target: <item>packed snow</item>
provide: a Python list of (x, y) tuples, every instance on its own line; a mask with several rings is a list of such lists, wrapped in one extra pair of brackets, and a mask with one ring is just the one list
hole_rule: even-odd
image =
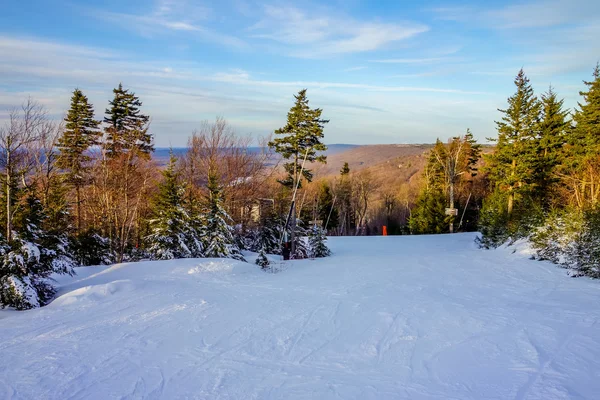
[(0, 399), (513, 399), (600, 399), (600, 282), (584, 278), (568, 278), (565, 271), (549, 263), (530, 260), (523, 246), (493, 250), (478, 250), (472, 234), (430, 236), (329, 238), (332, 258), (283, 262), (271, 257), (277, 273), (262, 272), (247, 253), (248, 263), (223, 259), (192, 259), (121, 264), (112, 266), (79, 268), (77, 277), (60, 277), (58, 297), (47, 307), (23, 312), (0, 310)]

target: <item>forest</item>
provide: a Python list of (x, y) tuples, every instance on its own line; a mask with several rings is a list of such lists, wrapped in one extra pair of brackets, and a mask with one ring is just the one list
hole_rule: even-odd
[(75, 274), (75, 267), (147, 260), (208, 257), (244, 259), (243, 250), (258, 252), (258, 265), (266, 269), (269, 263), (266, 254), (281, 254), (283, 241), (292, 240), (292, 259), (330, 256), (325, 236), (382, 234), (383, 226), (392, 234), (424, 234), (480, 231), (479, 245), (486, 249), (527, 239), (534, 246), (538, 258), (567, 267), (573, 276), (600, 277), (600, 66), (595, 66), (591, 81), (584, 81), (577, 108), (570, 111), (552, 87), (537, 95), (523, 69), (515, 76), (515, 92), (508, 97), (506, 107), (498, 111), (497, 136), (488, 139), (492, 146), (479, 144), (468, 129), (462, 134), (442, 136), (423, 156), (423, 168), (402, 185), (377, 185), (371, 171), (352, 171), (347, 162), (338, 174), (318, 176), (318, 165), (327, 161), (324, 139), (327, 122), (320, 108), (310, 108), (306, 90), (298, 91), (282, 127), (274, 130), (272, 136), (259, 139), (260, 152), (250, 150), (258, 138), (238, 135), (224, 118), (202, 123), (189, 137), (185, 154), (177, 156), (173, 151), (166, 166), (155, 160), (150, 116), (145, 114), (140, 97), (118, 84), (101, 120), (83, 92), (75, 88), (64, 119), (56, 122), (35, 99), (28, 99), (19, 107), (11, 110), (8, 122), (0, 128), (0, 224), (0, 306), (23, 310), (48, 304), (55, 294), (52, 274)]

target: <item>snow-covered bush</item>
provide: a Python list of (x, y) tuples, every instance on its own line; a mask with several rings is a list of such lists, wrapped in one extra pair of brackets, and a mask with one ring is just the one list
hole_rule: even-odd
[(309, 241), (311, 253), (311, 257), (318, 258), (327, 257), (331, 255), (331, 251), (326, 245), (326, 240), (327, 240), (324, 229), (321, 228), (316, 225), (314, 225), (311, 231), (311, 236), (309, 237)]
[(521, 196), (515, 206), (510, 216), (508, 213), (507, 207), (508, 201), (507, 193), (497, 190), (484, 200), (479, 219), (479, 230), (482, 236), (477, 239), (480, 246), (487, 249), (491, 248), (495, 248), (505, 243), (513, 243), (517, 240), (527, 238), (539, 227), (543, 225), (544, 221), (544, 214), (541, 206), (533, 201), (527, 196)]
[(579, 240), (584, 225), (583, 214), (572, 210), (558, 210), (550, 213), (543, 225), (535, 230), (531, 236), (530, 240), (539, 260), (546, 260), (567, 267), (573, 262), (574, 246)]
[(494, 191), (489, 197), (484, 200), (479, 219), (479, 229), (481, 236), (478, 240), (481, 247), (488, 249), (497, 247), (508, 240), (510, 236), (508, 228), (508, 214), (506, 208), (507, 200), (507, 196), (503, 193), (499, 191)]
[(0, 307), (14, 307), (20, 310), (39, 307), (48, 303), (55, 294), (55, 290), (51, 283), (51, 274), (74, 274), (73, 268), (75, 264), (68, 251), (68, 243), (65, 236), (54, 234), (44, 231), (40, 227), (45, 217), (40, 202), (34, 196), (28, 196), (24, 211), (20, 217), (21, 221), (17, 221), (22, 228), (20, 233), (13, 232), (11, 240), (7, 243), (5, 238), (0, 238)]
[(589, 276), (595, 278), (600, 278), (600, 209), (584, 212), (572, 210), (555, 211), (549, 215), (544, 224), (533, 233), (530, 239), (539, 259), (551, 261), (569, 269), (572, 276)]

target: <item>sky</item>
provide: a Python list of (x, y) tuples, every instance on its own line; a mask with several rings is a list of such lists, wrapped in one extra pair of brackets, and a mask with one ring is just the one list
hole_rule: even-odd
[(441, 2), (392, 0), (370, 1), (353, 0), (301, 2), (233, 0), (209, 1), (175, 0), (107, 0), (102, 2), (87, 0), (4, 0), (0, 17), (0, 124), (5, 122), (9, 110), (31, 97), (46, 107), (50, 117), (59, 120), (65, 115), (73, 89), (80, 88), (94, 105), (97, 117), (102, 118), (113, 90), (120, 82), (140, 97), (143, 111), (152, 117), (151, 128), (157, 146), (185, 146), (188, 136), (204, 121), (224, 117), (240, 135), (263, 137), (284, 125), (295, 93), (306, 87), (311, 107), (323, 108), (323, 117), (330, 120), (325, 129), (325, 142), (362, 144), (395, 143), (427, 143), (462, 134), (468, 127), (480, 141), (496, 135), (494, 121), (501, 117), (497, 109), (505, 107), (507, 97), (514, 93), (513, 78), (523, 67), (538, 94), (553, 86), (569, 108), (576, 107), (583, 80), (589, 80), (600, 54), (600, 0), (486, 1)]

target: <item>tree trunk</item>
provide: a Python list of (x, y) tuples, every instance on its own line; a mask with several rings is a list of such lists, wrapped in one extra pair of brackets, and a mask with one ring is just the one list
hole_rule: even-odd
[(7, 156), (6, 179), (6, 215), (7, 220), (6, 223), (6, 240), (10, 243), (12, 235), (12, 230), (11, 217), (12, 219), (11, 210), (11, 171), (11, 156), (10, 152), (7, 152)]
[(81, 201), (80, 186), (81, 185), (77, 184), (76, 189), (76, 208), (77, 228), (78, 235), (81, 231)]
[(296, 255), (296, 245), (295, 241), (296, 231), (296, 219), (295, 200), (292, 204), (292, 208), (291, 217), (292, 219), (290, 224), (291, 226), (291, 250), (290, 254), (292, 259), (294, 259)]
[[(451, 181), (449, 189), (450, 201), (450, 209), (454, 211), (454, 183), (452, 182)], [(453, 214), (450, 215), (449, 231), (450, 233), (454, 233), (454, 221)]]

